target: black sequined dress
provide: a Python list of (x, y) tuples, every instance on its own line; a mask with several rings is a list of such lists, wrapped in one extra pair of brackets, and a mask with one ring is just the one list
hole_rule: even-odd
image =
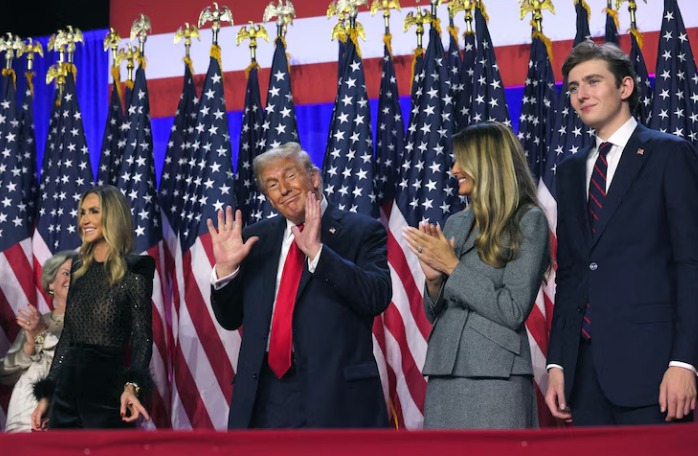
[[(126, 382), (136, 383), (141, 389), (139, 398), (147, 397), (152, 384), (149, 372), (149, 366), (152, 350), (152, 313), (151, 302), (155, 264), (152, 257), (131, 255), (127, 257), (128, 271), (119, 284), (110, 287), (103, 263), (94, 262), (83, 276), (71, 284), (68, 296), (63, 333), (47, 378), (38, 383), (35, 392), (38, 397), (51, 396), (49, 428), (110, 428), (131, 426), (120, 420), (120, 397)], [(79, 265), (79, 261), (74, 261), (73, 272)]]

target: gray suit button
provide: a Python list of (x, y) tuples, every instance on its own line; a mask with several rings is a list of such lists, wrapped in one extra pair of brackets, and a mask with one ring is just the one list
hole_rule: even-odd
[(589, 266), (589, 269), (593, 271), (597, 270), (598, 266), (596, 262), (591, 262)]
[(255, 381), (256, 380), (258, 379), (258, 375), (257, 374), (253, 374), (252, 377)]

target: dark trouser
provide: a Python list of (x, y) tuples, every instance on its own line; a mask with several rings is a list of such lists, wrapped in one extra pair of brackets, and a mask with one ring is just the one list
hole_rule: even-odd
[(51, 402), (48, 424), (50, 428), (131, 428), (133, 424), (122, 422), (120, 415), (120, 398), (123, 388), (120, 375), (125, 368), (124, 354), (119, 350), (90, 345), (83, 345), (70, 347), (64, 361)]
[(266, 355), (259, 376), (259, 384), (257, 390), (257, 394), (250, 424), (250, 428), (298, 428), (307, 427), (303, 397), (304, 371), (294, 361), (288, 372), (280, 380), (274, 373), (268, 365)]
[[(574, 425), (579, 426), (612, 425), (637, 425), (666, 423), (665, 414), (661, 413), (658, 403), (640, 407), (623, 407), (612, 404), (606, 397), (599, 384), (593, 360), (591, 341), (582, 339), (579, 350), (574, 383), (570, 399), (570, 403)], [(678, 422), (693, 422), (693, 412), (688, 416)], [(659, 385), (657, 385), (657, 399), (659, 395)]]

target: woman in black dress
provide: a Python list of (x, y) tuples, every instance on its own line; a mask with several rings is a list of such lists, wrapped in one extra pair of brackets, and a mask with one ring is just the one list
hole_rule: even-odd
[[(142, 415), (146, 420), (150, 417), (140, 401), (150, 392), (152, 382), (149, 373), (149, 364), (152, 351), (152, 317), (151, 300), (155, 263), (151, 257), (131, 254), (133, 235), (130, 210), (125, 198), (116, 187), (104, 186), (91, 189), (82, 195), (79, 203), (78, 230), (83, 242), (72, 268), (72, 280), (69, 292), (63, 332), (47, 378), (35, 383), (35, 394), (39, 402), (32, 416), (33, 428), (116, 428), (133, 426)], [(130, 346), (130, 364), (126, 361)]]

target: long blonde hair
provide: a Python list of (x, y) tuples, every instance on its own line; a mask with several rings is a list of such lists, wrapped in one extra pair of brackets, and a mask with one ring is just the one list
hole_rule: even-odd
[(456, 161), (461, 168), (473, 181), (473, 189), (470, 196), (472, 208), (479, 231), (474, 242), (481, 260), (494, 267), (502, 267), (518, 253), (522, 236), (519, 226), (520, 217), (529, 206), (539, 206), (536, 195), (536, 189), (526, 162), (521, 144), (508, 126), (498, 122), (489, 121), (472, 125), (453, 136), (453, 149)]
[(121, 191), (112, 186), (98, 186), (87, 191), (80, 197), (78, 213), (78, 232), (83, 241), (79, 251), (81, 263), (79, 268), (75, 271), (73, 279), (77, 280), (85, 274), (94, 260), (94, 243), (84, 242), (84, 233), (80, 223), (82, 205), (86, 197), (91, 194), (97, 195), (100, 201), (101, 222), (104, 239), (108, 247), (108, 253), (104, 264), (109, 280), (110, 287), (116, 284), (125, 276), (127, 269), (126, 256), (133, 249), (133, 237), (131, 215), (129, 206)]

